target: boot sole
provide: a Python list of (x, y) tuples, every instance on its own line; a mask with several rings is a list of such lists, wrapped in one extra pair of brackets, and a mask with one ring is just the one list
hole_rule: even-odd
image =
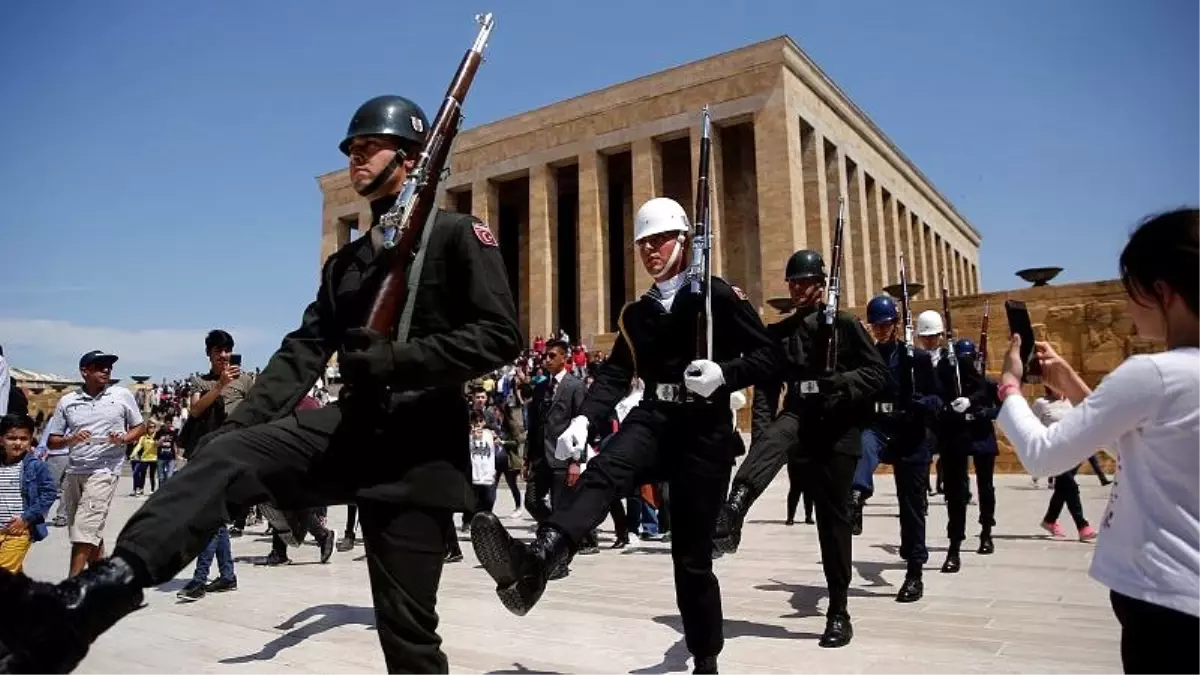
[(480, 563), (497, 584), (496, 592), (502, 604), (512, 613), (518, 616), (525, 616), (532, 607), (532, 603), (525, 601), (517, 587), (518, 580), (513, 572), (513, 567), (509, 544), (511, 539), (503, 525), (493, 514), (480, 513), (473, 518), (471, 524), (471, 544)]

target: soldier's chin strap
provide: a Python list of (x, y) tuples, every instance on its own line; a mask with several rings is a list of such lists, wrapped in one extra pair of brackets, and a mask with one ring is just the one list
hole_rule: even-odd
[(367, 196), (374, 193), (388, 181), (407, 156), (404, 151), (398, 149), (393, 157), (385, 167), (375, 179), (365, 187), (360, 190), (356, 190), (360, 196)]
[(686, 233), (680, 232), (675, 241), (675, 247), (667, 261), (658, 275), (652, 275), (655, 281), (663, 281), (676, 275), (679, 271), (673, 269), (681, 256), (686, 238)]

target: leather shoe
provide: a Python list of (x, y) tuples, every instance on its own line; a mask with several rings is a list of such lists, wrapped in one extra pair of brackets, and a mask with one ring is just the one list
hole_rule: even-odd
[(87, 654), (90, 644), (121, 618), (142, 606), (143, 592), (130, 565), (120, 558), (110, 558), (95, 564), (77, 576), (55, 585), (34, 581), (23, 575), (14, 575), (0, 569), (0, 605), (11, 620), (0, 620), (0, 672), (71, 672)]
[(706, 657), (696, 657), (694, 660), (694, 665), (693, 674), (718, 674), (718, 665), (716, 656), (708, 656)]
[(566, 536), (554, 528), (544, 526), (540, 528), (534, 541), (528, 545), (514, 539), (506, 530), (498, 517), (489, 512), (475, 514), (471, 522), (472, 544), (480, 563), (497, 584), (497, 595), (508, 610), (519, 616), (527, 614), (539, 600), (552, 573), (560, 569), (565, 570), (570, 554), (570, 549)]
[(722, 553), (736, 553), (740, 544), (741, 532), (744, 519), (752, 500), (750, 488), (744, 484), (735, 484), (726, 503), (721, 507), (714, 530), (713, 539), (714, 548)]
[(852, 525), (852, 535), (857, 536), (861, 535), (863, 530), (863, 509), (865, 501), (861, 492), (857, 490), (853, 490), (851, 494), (850, 503), (849, 507), (851, 511)]
[(940, 570), (943, 573), (948, 573), (950, 574), (959, 572), (961, 568), (961, 561), (958, 552), (949, 552)]
[(825, 631), (819, 642), (819, 646), (823, 648), (840, 648), (850, 643), (853, 637), (853, 630), (849, 616), (841, 614), (828, 616)]
[(899, 603), (909, 603), (919, 601), (923, 596), (923, 582), (921, 577), (916, 577), (910, 576), (905, 579), (895, 599)]
[(986, 532), (980, 534), (980, 544), (977, 553), (981, 555), (989, 555), (994, 553), (994, 544), (990, 533)]

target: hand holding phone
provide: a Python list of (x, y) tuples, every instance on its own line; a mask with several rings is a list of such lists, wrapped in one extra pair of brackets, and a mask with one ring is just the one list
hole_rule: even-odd
[(1021, 341), (1019, 353), (1023, 369), (1022, 382), (1037, 384), (1041, 381), (1041, 368), (1038, 359), (1033, 358), (1035, 340), (1030, 317), (1026, 306), (1024, 302), (1013, 300), (1005, 300), (1005, 308), (1010, 334), (1014, 333), (1020, 336)]

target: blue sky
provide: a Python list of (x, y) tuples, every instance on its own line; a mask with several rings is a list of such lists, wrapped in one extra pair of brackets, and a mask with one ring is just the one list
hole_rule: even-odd
[(177, 375), (204, 367), (202, 334), (215, 325), (233, 330), (248, 366), (262, 365), (312, 297), (317, 282), (321, 200), (315, 177), (344, 165), (336, 145), (355, 106), (379, 92), (404, 93), (433, 112), (474, 30), (473, 13), (488, 9), (498, 16), (492, 46), (467, 103), (468, 127), (777, 35), (790, 34), (984, 235), (981, 266), (985, 291), (1020, 286), (1015, 269), (1052, 264), (1064, 267), (1063, 281), (1112, 278), (1117, 254), (1133, 222), (1151, 211), (1198, 202), (1198, 5), (1192, 0), (1061, 0), (992, 3), (798, 0), (756, 2), (750, 14), (736, 14), (729, 2), (456, 2), (74, 2), (0, 2), (0, 251), (0, 343), (15, 366), (72, 374), (80, 352), (99, 347), (122, 355), (116, 374)]

